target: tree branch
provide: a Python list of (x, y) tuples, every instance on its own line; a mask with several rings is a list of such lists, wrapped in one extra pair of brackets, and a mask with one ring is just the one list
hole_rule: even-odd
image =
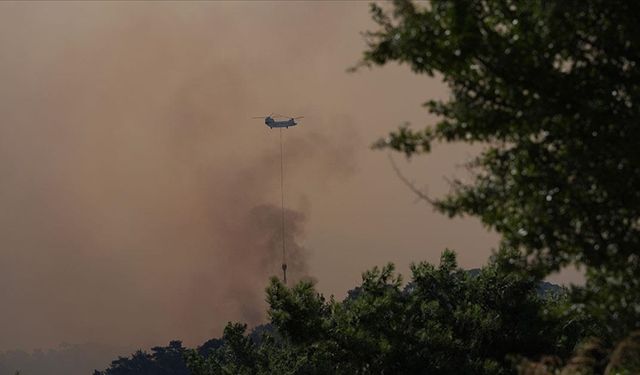
[(424, 200), (430, 204), (435, 206), (435, 201), (431, 198), (424, 192), (419, 189), (404, 176), (389, 153), (387, 156), (394, 171), (398, 178), (420, 199)]

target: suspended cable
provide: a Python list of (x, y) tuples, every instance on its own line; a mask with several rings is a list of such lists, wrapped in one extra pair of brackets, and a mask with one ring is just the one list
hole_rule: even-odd
[(285, 217), (284, 194), (284, 174), (283, 161), (284, 157), (283, 152), (282, 129), (280, 127), (280, 138), (281, 174), (281, 216), (282, 238), (282, 263), (283, 277), (283, 281), (286, 286), (287, 282), (287, 273), (286, 275), (287, 268), (286, 259), (285, 236)]
[[(283, 139), (282, 130), (283, 128), (287, 129), (299, 124), (295, 121), (304, 117), (299, 115), (298, 117), (277, 115), (272, 113), (264, 118), (264, 122), (270, 129), (277, 128), (279, 129), (280, 151), (280, 156), (281, 198), (281, 218), (282, 240), (282, 261), (283, 281), (286, 286), (287, 280), (287, 268), (285, 228), (285, 212), (284, 189), (284, 160)], [(274, 119), (274, 117), (286, 117), (286, 119)], [(252, 118), (263, 118), (262, 116)]]

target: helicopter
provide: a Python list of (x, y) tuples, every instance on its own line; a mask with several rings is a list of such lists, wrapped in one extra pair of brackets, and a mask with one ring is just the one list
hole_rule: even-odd
[[(271, 114), (265, 117), (262, 116), (254, 117), (254, 119), (263, 118), (265, 123), (270, 129), (277, 128), (288, 128), (292, 126), (296, 126), (298, 124), (295, 120), (303, 118), (304, 116), (295, 117), (285, 116), (274, 114)], [(284, 118), (287, 120), (278, 120), (274, 119), (274, 116), (280, 118)]]

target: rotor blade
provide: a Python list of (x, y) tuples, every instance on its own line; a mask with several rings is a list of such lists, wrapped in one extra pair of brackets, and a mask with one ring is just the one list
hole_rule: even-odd
[(304, 118), (304, 116), (301, 116), (297, 117), (292, 118), (294, 119), (299, 119)]

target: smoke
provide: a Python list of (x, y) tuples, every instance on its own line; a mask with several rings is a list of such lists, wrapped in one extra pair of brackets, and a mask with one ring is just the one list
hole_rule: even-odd
[[(266, 279), (280, 269), (282, 262), (281, 246), (282, 242), (281, 221), (281, 208), (273, 205), (265, 204), (255, 207), (245, 214), (238, 225), (230, 227), (228, 233), (234, 233), (234, 236), (224, 236), (230, 242), (226, 248), (230, 250), (234, 257), (228, 264), (242, 264), (242, 267), (235, 267), (234, 271), (239, 273), (235, 276), (230, 273), (227, 277), (234, 282), (235, 286), (227, 289), (230, 293), (224, 298), (234, 302), (237, 316), (243, 316), (249, 322), (254, 324), (264, 319), (264, 309), (259, 301), (265, 297), (262, 288)], [(286, 230), (285, 234), (286, 254), (286, 262), (288, 266), (288, 280), (294, 282), (307, 275), (306, 250), (299, 242), (303, 234), (306, 216), (297, 210), (285, 210), (285, 216)]]
[[(264, 289), (268, 277), (281, 274), (282, 254), (282, 213), (280, 205), (280, 164), (279, 149), (274, 148), (241, 165), (233, 164), (235, 170), (207, 175), (215, 177), (206, 183), (210, 215), (204, 214), (205, 219), (210, 221), (215, 247), (224, 251), (216, 252), (204, 251), (199, 259), (209, 265), (195, 275), (191, 298), (183, 314), (193, 317), (192, 305), (204, 304), (203, 315), (195, 318), (203, 323), (211, 319), (210, 311), (224, 316), (227, 320), (240, 318), (253, 325), (265, 319)], [(303, 136), (293, 136), (289, 141), (285, 136), (285, 178), (284, 182), (285, 198), (290, 196), (287, 192), (287, 182), (305, 178), (317, 184), (324, 184), (328, 179), (348, 176), (353, 170), (351, 149), (347, 142), (329, 138), (317, 133), (312, 132)], [(296, 209), (287, 208), (284, 212), (286, 259), (288, 266), (288, 279), (292, 282), (308, 277), (306, 259), (308, 252), (303, 243), (305, 224), (311, 213), (310, 204), (303, 194), (298, 202), (284, 202), (289, 207), (296, 205)], [(213, 292), (221, 294), (208, 299), (202, 298), (200, 285), (215, 285), (219, 287)], [(222, 182), (218, 176), (228, 176)]]
[(36, 350), (31, 353), (16, 350), (4, 352), (0, 352), (0, 374), (5, 375), (25, 374), (36, 375), (78, 375), (91, 374), (97, 369), (102, 369), (111, 361), (121, 357), (128, 357), (136, 347), (119, 347), (101, 344), (88, 344), (78, 345), (62, 344), (58, 349)]
[[(219, 333), (228, 320), (257, 323), (264, 319), (264, 290), (269, 276), (281, 273), (280, 169), (278, 133), (248, 118), (269, 111), (293, 110), (302, 112), (308, 106), (295, 81), (319, 54), (328, 53), (321, 44), (303, 53), (301, 46), (315, 43), (312, 36), (289, 35), (276, 22), (269, 36), (260, 36), (267, 24), (254, 25), (258, 15), (222, 5), (145, 7), (139, 4), (108, 4), (96, 5), (3, 4), (0, 16), (0, 153), (0, 296), (3, 308), (0, 317), (0, 349), (56, 346), (60, 342), (95, 342), (146, 346), (177, 338), (193, 345)], [(292, 281), (306, 277), (305, 223), (312, 218), (312, 206), (303, 191), (348, 177), (354, 172), (353, 132), (348, 119), (339, 119), (325, 130), (323, 117), (308, 120), (316, 126), (294, 128), (284, 131), (287, 263)], [(310, 11), (292, 7), (287, 15), (259, 13), (271, 20), (303, 18)], [(330, 37), (332, 19), (319, 17), (316, 23), (326, 25), (320, 38)], [(264, 44), (274, 46), (273, 54), (265, 55)]]

